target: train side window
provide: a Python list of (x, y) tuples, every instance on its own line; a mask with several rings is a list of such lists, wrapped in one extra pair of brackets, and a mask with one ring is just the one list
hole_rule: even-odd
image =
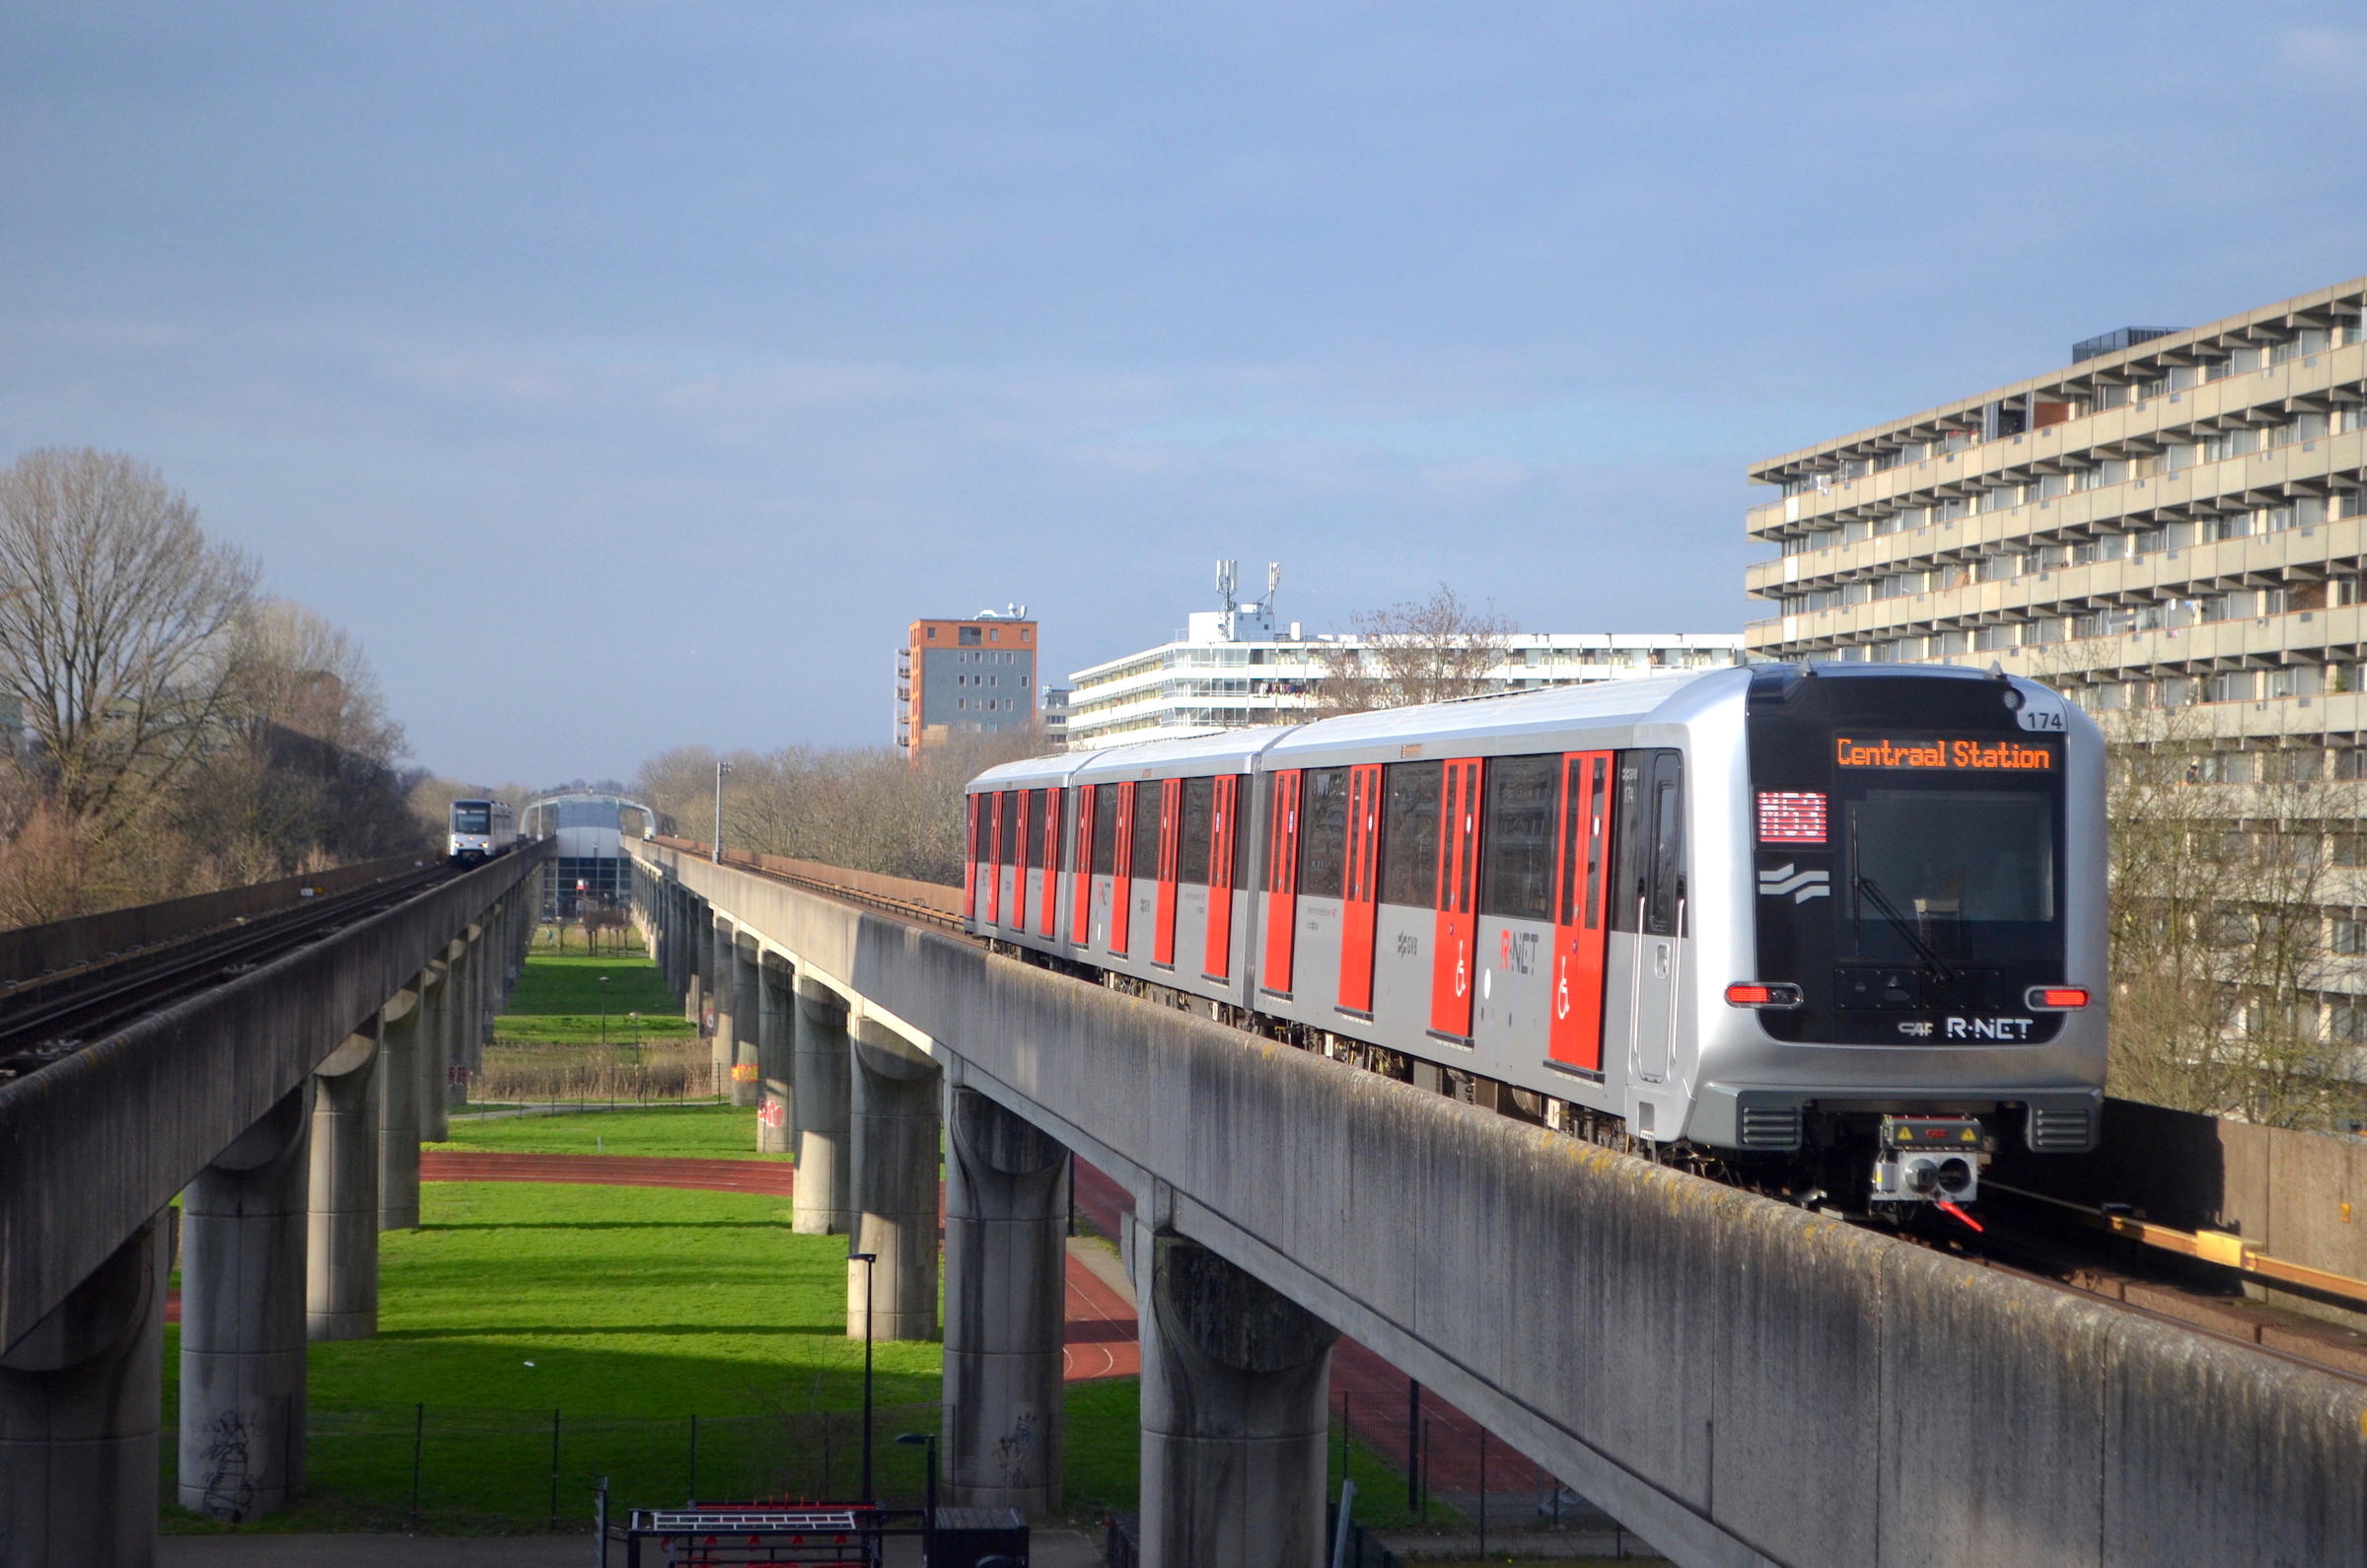
[(1215, 778), (1204, 776), (1184, 781), (1179, 881), (1201, 886), (1208, 885), (1211, 820), (1213, 815)]
[(1161, 807), (1163, 788), (1159, 781), (1145, 780), (1138, 783), (1135, 792), (1135, 807), (1132, 825), (1132, 878), (1139, 883), (1155, 881), (1161, 869)]
[(1305, 773), (1301, 843), (1302, 861), (1298, 891), (1305, 896), (1335, 898), (1342, 894), (1347, 826), (1347, 768), (1327, 768)]
[(1679, 814), (1656, 811), (1661, 784), (1673, 787), (1672, 804), (1682, 804), (1677, 752), (1656, 748), (1616, 753), (1617, 803), (1614, 872), (1608, 889), (1612, 930), (1666, 934), (1675, 899), (1674, 889), (1656, 886), (1657, 874), (1667, 870), (1672, 858), (1681, 864), (1682, 842), (1663, 843), (1660, 829), (1673, 828), (1681, 835)]
[(1094, 820), (1091, 873), (1106, 876), (1114, 874), (1115, 849), (1118, 827), (1117, 818), (1119, 789), (1113, 784), (1106, 784), (1094, 789)]
[(1021, 864), (1021, 848), (1024, 838), (1024, 820), (1021, 813), (1025, 791), (1006, 791), (1004, 795), (1004, 810), (999, 864), (1013, 866)]
[(1063, 789), (1058, 792), (1059, 820), (1057, 835), (1057, 870), (1064, 873), (1074, 870), (1077, 819), (1077, 790)]
[(1684, 935), (1678, 926), (1686, 895), (1681, 753), (1665, 750), (1656, 757), (1653, 771), (1651, 887), (1647, 915), (1651, 935)]
[(1491, 759), (1487, 765), (1482, 831), (1481, 912), (1496, 917), (1543, 920), (1551, 915), (1553, 814), (1558, 756), (1542, 755)]
[(1387, 766), (1382, 830), (1382, 902), (1413, 907), (1435, 908), (1438, 872), (1438, 828), (1443, 762), (1398, 762)]
[(1604, 865), (1608, 846), (1607, 828), (1610, 811), (1607, 773), (1609, 760), (1598, 756), (1592, 763), (1592, 782), (1587, 823), (1584, 924), (1587, 929), (1597, 929), (1601, 920)]

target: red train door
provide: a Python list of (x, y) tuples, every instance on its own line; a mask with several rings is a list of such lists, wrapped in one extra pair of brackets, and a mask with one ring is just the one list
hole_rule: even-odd
[(1341, 967), (1337, 1009), (1369, 1020), (1372, 1008), (1378, 893), (1379, 828), (1383, 772), (1381, 764), (1362, 764), (1348, 769), (1347, 829), (1341, 931)]
[(1470, 1038), (1475, 975), (1475, 885), (1478, 872), (1481, 761), (1474, 759), (1450, 759), (1444, 763), (1439, 813), (1434, 958), (1430, 1033), (1462, 1041)]
[(1183, 779), (1161, 781), (1159, 831), (1158, 895), (1156, 905), (1154, 962), (1166, 967), (1174, 966), (1179, 884)]
[(1260, 972), (1260, 989), (1286, 999), (1292, 994), (1300, 800), (1304, 771), (1290, 768), (1271, 775), (1266, 841), (1265, 948)]
[(1042, 794), (1042, 827), (1040, 835), (1040, 891), (1041, 904), (1039, 929), (1041, 936), (1054, 937), (1057, 929), (1058, 878), (1063, 790), (1048, 787)]
[(972, 793), (967, 797), (968, 820), (966, 829), (966, 845), (965, 919), (974, 919), (976, 915), (976, 898), (979, 864), (981, 813), (979, 795)]
[(1012, 909), (1010, 922), (1013, 928), (1024, 933), (1028, 922), (1029, 835), (1028, 828), (1031, 803), (1037, 792), (1021, 790), (1015, 794), (1016, 820), (1008, 826), (1012, 850), (1013, 876)]
[(1126, 954), (1129, 945), (1130, 925), (1133, 834), (1131, 828), (1137, 784), (1122, 781), (1115, 786), (1117, 793), (1116, 823), (1114, 828), (1112, 892), (1109, 944), (1112, 954)]
[(1235, 819), (1239, 798), (1239, 777), (1222, 774), (1215, 779), (1208, 850), (1208, 900), (1203, 968), (1204, 977), (1221, 981), (1229, 979), (1234, 885)]
[(1074, 944), (1084, 947), (1090, 940), (1096, 787), (1088, 785), (1078, 789), (1072, 882), (1072, 908), (1071, 939)]
[(1560, 787), (1553, 902), (1555, 925), (1548, 1054), (1551, 1060), (1592, 1073), (1602, 1070), (1602, 1010), (1611, 814), (1611, 752), (1565, 753)]
[(992, 795), (990, 803), (989, 837), (989, 854), (986, 870), (987, 881), (985, 922), (990, 925), (998, 923), (1000, 900), (1000, 869), (1003, 858), (1003, 810), (1004, 794), (998, 791)]

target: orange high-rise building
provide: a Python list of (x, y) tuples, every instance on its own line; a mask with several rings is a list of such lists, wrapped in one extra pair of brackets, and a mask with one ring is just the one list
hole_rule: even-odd
[(983, 611), (968, 620), (919, 619), (910, 624), (907, 645), (897, 653), (896, 745), (910, 761), (924, 749), (960, 734), (992, 734), (1033, 729), (1037, 724), (1036, 690), (1040, 665), (1037, 622), (1027, 618), (1025, 606), (1013, 605), (1003, 612)]

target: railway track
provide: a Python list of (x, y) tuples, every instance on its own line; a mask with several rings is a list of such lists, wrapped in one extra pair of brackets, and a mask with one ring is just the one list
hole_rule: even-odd
[(269, 916), (247, 918), (147, 949), (111, 955), (68, 968), (0, 985), (0, 1084), (10, 1083), (64, 1059), (147, 1014), (243, 975), (278, 958), (407, 899), (453, 874), (438, 863), (414, 873), (305, 900)]

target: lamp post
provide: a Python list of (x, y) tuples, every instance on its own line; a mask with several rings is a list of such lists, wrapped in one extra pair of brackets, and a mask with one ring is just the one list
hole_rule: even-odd
[(875, 1502), (873, 1464), (874, 1434), (873, 1429), (874, 1416), (873, 1287), (876, 1270), (876, 1252), (849, 1252), (849, 1261), (864, 1263), (866, 1270), (865, 1309), (863, 1326), (864, 1345), (862, 1475), (861, 1502), (867, 1504)]
[(924, 1445), (926, 1450), (923, 1549), (925, 1562), (933, 1563), (936, 1559), (935, 1530), (937, 1517), (937, 1435), (928, 1433), (905, 1433), (895, 1439), (898, 1445)]
[(604, 1054), (607, 1041), (606, 1034), (606, 997), (610, 976), (604, 974), (599, 977), (599, 985), (601, 1029), (600, 1035)]
[(724, 775), (731, 770), (728, 763), (719, 760), (716, 764), (714, 798), (714, 838), (712, 846), (712, 862), (719, 865), (722, 860), (721, 823), (721, 813)]

